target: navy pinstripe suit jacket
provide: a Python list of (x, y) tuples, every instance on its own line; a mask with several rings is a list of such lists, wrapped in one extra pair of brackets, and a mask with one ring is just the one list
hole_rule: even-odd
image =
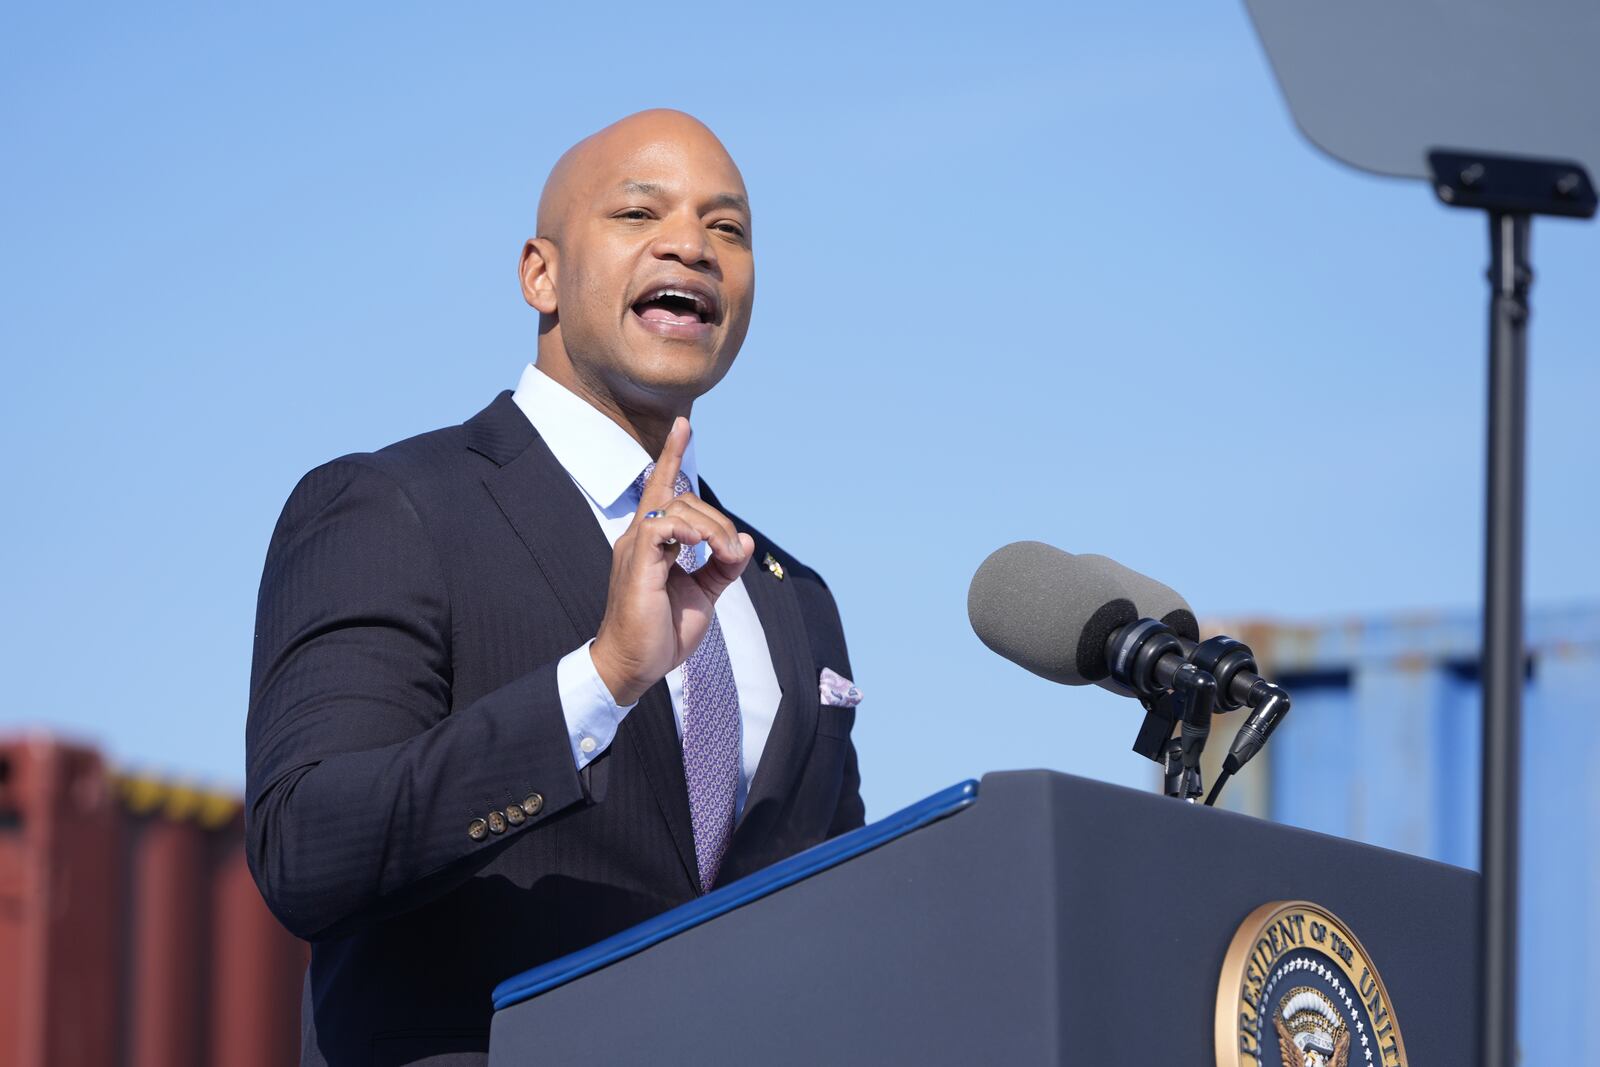
[[(269, 906), (289, 930), (314, 943), (303, 1008), (303, 1064), (482, 1064), (487, 1047), (491, 988), (512, 974), (593, 942), (697, 896), (698, 878), (680, 746), (665, 682), (655, 685), (626, 718), (610, 748), (581, 772), (576, 771), (556, 686), (556, 661), (598, 631), (608, 586), (610, 547), (584, 499), (506, 391), (468, 422), (329, 463), (308, 473), (289, 498), (270, 542), (260, 590), (247, 728), (247, 845), (251, 868)], [(757, 561), (769, 552), (784, 565), (782, 580), (755, 563), (744, 579), (766, 635), (783, 698), (720, 877), (727, 882), (863, 823), (851, 709), (819, 706), (818, 677), (823, 666), (852, 675), (837, 609), (822, 579), (736, 517), (755, 540)], [(468, 825), (532, 797), (543, 798), (536, 815), (477, 840)]]

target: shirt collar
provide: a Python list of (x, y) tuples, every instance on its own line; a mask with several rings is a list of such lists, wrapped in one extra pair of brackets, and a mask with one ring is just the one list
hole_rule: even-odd
[[(607, 513), (635, 511), (637, 496), (632, 485), (653, 457), (615, 421), (529, 363), (524, 370), (512, 396), (561, 465), (598, 508)], [(694, 440), (691, 436), (681, 467), (695, 493), (700, 491)]]

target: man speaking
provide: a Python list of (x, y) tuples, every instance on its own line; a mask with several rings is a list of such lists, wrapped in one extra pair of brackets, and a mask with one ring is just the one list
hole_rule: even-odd
[[(540, 313), (536, 366), (467, 422), (317, 467), (296, 486), (272, 535), (260, 588), (247, 736), (247, 838), (251, 868), (269, 906), (290, 930), (314, 944), (302, 1016), (303, 1064), (481, 1064), (487, 1052), (491, 988), (502, 979), (602, 938), (863, 822), (852, 730), (856, 697), (837, 608), (823, 580), (725, 508), (700, 479), (688, 418), (693, 402), (726, 375), (745, 337), (755, 293), (751, 217), (742, 175), (710, 130), (681, 112), (649, 111), (626, 118), (568, 150), (549, 176), (519, 269), (524, 297)], [(606, 1062), (606, 1017), (629, 1006), (596, 1003), (593, 1016), (570, 1021), (594, 1034), (595, 1062)]]

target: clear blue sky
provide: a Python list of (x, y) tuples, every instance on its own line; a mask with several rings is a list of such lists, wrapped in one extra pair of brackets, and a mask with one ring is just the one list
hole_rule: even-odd
[[(267, 538), (287, 492), (312, 465), (466, 418), (514, 381), (534, 352), (535, 315), (520, 302), (513, 269), (546, 169), (569, 143), (627, 112), (657, 104), (691, 110), (718, 131), (743, 167), (754, 202), (759, 289), (753, 329), (732, 375), (695, 410), (701, 466), (723, 499), (824, 573), (838, 594), (865, 699), (857, 727), (872, 815), (985, 769), (1044, 765), (1132, 783), (1148, 767), (1126, 750), (1137, 721), (1114, 697), (1049, 685), (990, 655), (969, 631), (963, 602), (970, 573), (992, 548), (1021, 537), (1110, 554), (1180, 587), (1201, 611), (1297, 618), (1477, 604), (1480, 561), (1486, 238), (1481, 217), (1439, 207), (1423, 185), (1366, 177), (1324, 159), (1295, 132), (1240, 4), (907, 6), (701, 4), (687, 17), (653, 5), (489, 2), (459, 5), (344, 5), (223, 11), (212, 5), (14, 5), (0, 34), (0, 210), (3, 214), (0, 585), (0, 729), (39, 722), (100, 741), (120, 763), (239, 785), (254, 597)], [(1599, 598), (1593, 434), (1600, 379), (1600, 228), (1536, 224), (1528, 590), (1534, 604)], [(1193, 522), (1165, 512), (1180, 487), (1218, 485), (1216, 471), (1233, 480)]]

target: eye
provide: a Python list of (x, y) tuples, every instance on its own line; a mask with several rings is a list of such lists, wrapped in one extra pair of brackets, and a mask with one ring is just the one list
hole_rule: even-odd
[(736, 222), (729, 220), (725, 220), (713, 224), (713, 229), (732, 237), (742, 240), (745, 236), (745, 231), (742, 225)]
[(649, 211), (643, 208), (634, 207), (625, 209), (616, 213), (611, 217), (629, 221), (643, 221), (647, 220), (651, 217)]

